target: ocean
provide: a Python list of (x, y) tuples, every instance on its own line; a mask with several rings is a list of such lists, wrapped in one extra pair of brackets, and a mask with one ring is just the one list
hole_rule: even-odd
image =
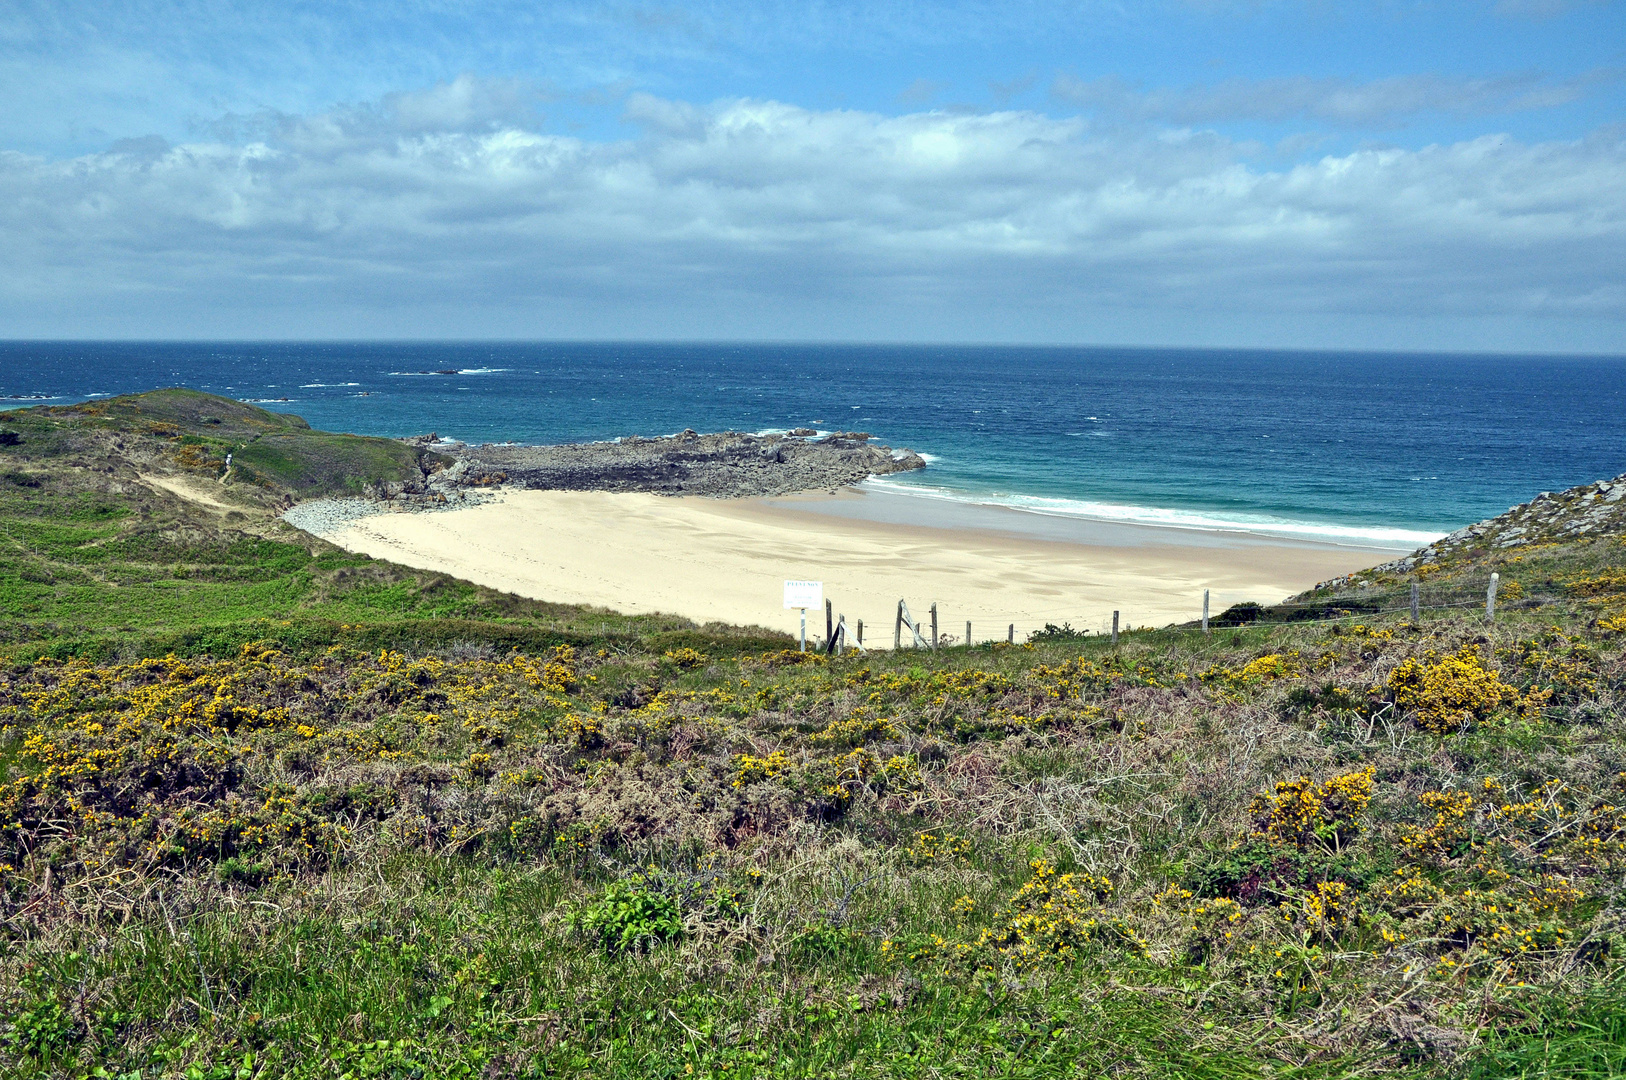
[(299, 414), (319, 428), (391, 437), (427, 433), (476, 442), (554, 443), (701, 430), (860, 430), (927, 455), (928, 470), (870, 483), (901, 495), (1006, 507), (1048, 517), (1273, 535), (1405, 550), (1537, 494), (1626, 472), (1626, 358), (1129, 348), (647, 343), (6, 343), (0, 351), (0, 406), (67, 402), (180, 384)]

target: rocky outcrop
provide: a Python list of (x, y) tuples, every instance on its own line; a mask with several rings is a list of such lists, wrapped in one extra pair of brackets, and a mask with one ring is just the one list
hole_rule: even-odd
[(533, 489), (639, 492), (719, 498), (783, 495), (800, 491), (836, 489), (875, 476), (923, 468), (926, 462), (916, 452), (874, 444), (866, 432), (841, 432), (819, 437), (808, 428), (785, 435), (759, 435), (735, 432), (700, 434), (688, 429), (678, 435), (658, 438), (634, 437), (613, 442), (540, 446), (485, 445), (475, 446), (444, 442), (431, 434), (406, 441), (451, 459), (453, 463), (428, 477), (426, 486), (431, 495), (504, 484)]
[(1626, 534), (1626, 473), (1616, 478), (1583, 485), (1557, 493), (1544, 492), (1498, 516), (1460, 529), (1405, 557), (1366, 570), (1317, 584), (1317, 590), (1343, 588), (1380, 574), (1403, 575), (1429, 565), (1541, 543), (1567, 542), (1594, 536)]

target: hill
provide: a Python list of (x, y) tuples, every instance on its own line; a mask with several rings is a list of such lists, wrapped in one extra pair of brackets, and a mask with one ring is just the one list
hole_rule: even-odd
[(219, 653), (258, 639), (298, 652), (338, 642), (370, 647), (478, 642), (535, 648), (557, 643), (624, 647), (643, 640), (662, 647), (701, 646), (717, 651), (769, 648), (787, 640), (765, 631), (705, 630), (678, 616), (625, 617), (609, 611), (532, 601), (344, 552), (285, 524), (277, 516), (296, 500), (420, 488), (444, 460), (425, 448), (394, 440), (314, 431), (304, 420), (196, 391), (171, 389), (65, 407), (37, 407), (0, 414), (0, 629), (0, 644), (23, 654), (96, 656)]
[(1502, 515), (1467, 526), (1415, 551), (1411, 555), (1317, 585), (1317, 592), (1334, 594), (1350, 587), (1376, 587), (1413, 573), (1426, 579), (1447, 572), (1496, 563), (1498, 552), (1516, 552), (1520, 560), (1534, 551), (1553, 548), (1576, 541), (1626, 535), (1626, 475), (1578, 486), (1559, 493), (1543, 492), (1528, 502), (1514, 506)]
[[(155, 655), (156, 627), (37, 635), (0, 648), (0, 1067), (19, 1077), (838, 1076), (1360, 1077), (1615, 1076), (1625, 1071), (1626, 856), (1626, 548), (1616, 535), (1568, 529), (1592, 504), (1571, 500), (1530, 543), (1468, 545), (1430, 563), (1386, 568), (1204, 635), (1197, 627), (1133, 632), (1113, 642), (1055, 634), (1024, 644), (823, 658), (744, 643), (721, 628), (684, 646), (608, 614), (500, 608), (501, 598), (461, 592), (481, 633), (451, 639), (426, 578), (391, 577), (401, 610), (343, 594), (313, 545), (294, 568), (335, 593), (293, 586), (274, 596), (291, 618), (247, 623), (266, 635)], [(16, 465), (65, 501), (8, 517), (37, 529), (135, 529), (141, 513), (199, 531), (178, 552), (228, 544), (224, 510), (166, 502), (144, 481), (112, 499), (89, 451)], [(152, 583), (103, 574), (101, 557), (184, 591), (197, 583), (151, 562), (89, 554), (127, 533), (54, 539), (39, 565), (52, 574), (85, 565), (104, 595)], [(1413, 584), (1478, 593), (1492, 571), (1516, 594), (1488, 623), (1481, 608), (1388, 605)], [(603, 618), (599, 644), (509, 642), (493, 627), (546, 627)], [(242, 536), (281, 545), (269, 510), (288, 494), (276, 481), (244, 494)], [(312, 614), (340, 597), (392, 646)], [(64, 523), (57, 509), (84, 506), (72, 483), (128, 516)], [(194, 610), (218, 619), (221, 602), (200, 588)], [(162, 632), (185, 637), (185, 612), (175, 610)]]

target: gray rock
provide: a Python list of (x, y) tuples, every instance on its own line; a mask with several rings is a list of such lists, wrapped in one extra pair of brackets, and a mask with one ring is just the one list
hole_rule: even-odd
[(429, 492), (503, 483), (530, 489), (636, 491), (720, 498), (781, 495), (801, 491), (838, 489), (871, 477), (923, 468), (926, 462), (916, 453), (871, 443), (869, 434), (837, 432), (814, 440), (812, 429), (799, 429), (787, 436), (762, 436), (733, 432), (700, 435), (689, 429), (674, 437), (632, 438), (611, 442), (542, 446), (437, 446), (437, 452), (454, 459), (455, 464), (427, 478)]

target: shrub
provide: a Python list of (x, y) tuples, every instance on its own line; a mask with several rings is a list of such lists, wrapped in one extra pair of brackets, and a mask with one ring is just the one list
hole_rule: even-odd
[(83, 1031), (60, 1002), (49, 1000), (30, 1003), (11, 1018), (11, 1030), (3, 1036), (4, 1040), (24, 1055), (47, 1062), (62, 1057), (83, 1038)]
[(1031, 862), (1033, 876), (1011, 897), (998, 925), (983, 931), (978, 947), (992, 947), (1020, 968), (1070, 959), (1087, 942), (1096, 941), (1142, 947), (1137, 935), (1121, 920), (1112, 918), (1103, 910), (1103, 904), (1115, 891), (1109, 879), (1084, 873), (1057, 874), (1054, 864), (1042, 859)]
[(1298, 780), (1279, 782), (1271, 793), (1261, 793), (1254, 798), (1248, 811), (1257, 819), (1252, 838), (1283, 848), (1291, 848), (1303, 851), (1319, 849), (1335, 853), (1346, 847), (1360, 831), (1358, 817), (1370, 803), (1373, 789), (1374, 767), (1342, 775), (1318, 783), (1301, 776)]
[(683, 932), (682, 910), (675, 898), (623, 880), (608, 885), (597, 899), (575, 913), (572, 919), (573, 928), (597, 940), (608, 952), (641, 951), (680, 938)]
[(705, 654), (687, 646), (679, 649), (664, 651), (663, 658), (668, 662), (684, 670), (688, 670), (705, 665), (709, 659)]
[(1047, 622), (1042, 629), (1029, 634), (1028, 639), (1029, 643), (1051, 643), (1076, 641), (1084, 639), (1090, 632), (1086, 629), (1074, 630), (1067, 621), (1059, 626)]
[(1497, 673), (1485, 667), (1476, 649), (1466, 645), (1456, 653), (1442, 657), (1430, 650), (1422, 661), (1410, 657), (1392, 671), (1386, 683), (1397, 705), (1411, 712), (1419, 727), (1437, 735), (1453, 734), (1476, 722), (1482, 722), (1500, 709), (1520, 701), (1516, 689), (1501, 681)]
[(1216, 627), (1237, 627), (1253, 623), (1259, 620), (1265, 611), (1263, 606), (1255, 602), (1246, 602), (1233, 605), (1220, 614), (1211, 624)]

